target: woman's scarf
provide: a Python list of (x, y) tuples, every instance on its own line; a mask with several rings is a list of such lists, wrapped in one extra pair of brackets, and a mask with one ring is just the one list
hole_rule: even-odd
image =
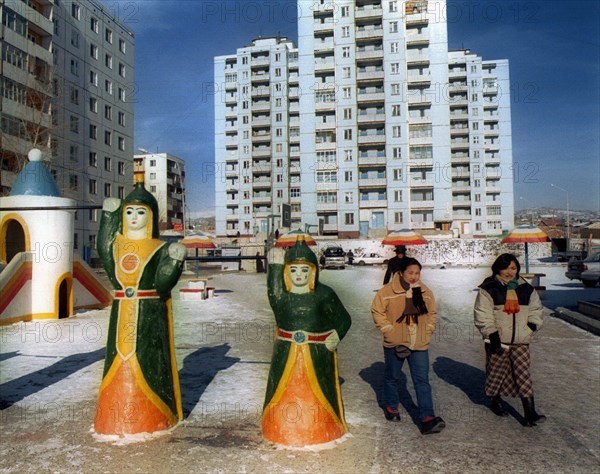
[(515, 314), (519, 312), (520, 308), (517, 295), (516, 290), (519, 284), (518, 279), (506, 280), (500, 277), (500, 275), (496, 275), (497, 280), (503, 285), (507, 288), (506, 294), (506, 298), (504, 306), (503, 311), (508, 314)]
[(428, 310), (424, 301), (419, 283), (414, 284), (410, 284), (400, 277), (400, 282), (403, 288), (406, 292), (406, 302), (403, 314), (398, 318), (397, 322), (401, 322), (405, 319), (408, 326), (412, 317), (414, 323), (418, 325), (418, 319), (419, 315), (428, 313)]

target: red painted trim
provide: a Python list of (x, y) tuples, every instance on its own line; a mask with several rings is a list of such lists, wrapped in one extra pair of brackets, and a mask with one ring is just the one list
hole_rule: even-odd
[(73, 277), (88, 291), (102, 304), (106, 306), (112, 303), (112, 297), (109, 291), (97, 280), (79, 262), (75, 261), (73, 264)]
[(25, 262), (20, 266), (18, 270), (8, 282), (0, 295), (0, 312), (1, 314), (28, 281), (32, 280), (32, 262)]

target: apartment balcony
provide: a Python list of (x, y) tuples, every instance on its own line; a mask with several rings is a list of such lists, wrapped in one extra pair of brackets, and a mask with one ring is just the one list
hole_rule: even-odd
[(484, 86), (483, 89), (483, 94), (484, 96), (489, 95), (494, 95), (498, 94), (499, 90), (498, 86)]
[(469, 194), (471, 190), (471, 186), (469, 185), (454, 185), (453, 183), (452, 188), (452, 192), (455, 193), (462, 193), (469, 192)]
[(317, 121), (315, 124), (315, 130), (319, 131), (328, 130), (332, 130), (336, 128), (336, 122), (334, 121), (326, 121), (328, 122)]
[(363, 93), (359, 93), (357, 96), (357, 102), (361, 103), (372, 102), (383, 102), (385, 99), (385, 93), (383, 92), (367, 92)]
[(452, 205), (454, 208), (461, 207), (471, 207), (471, 201), (470, 197), (461, 197), (453, 196), (452, 201)]
[(254, 195), (252, 199), (252, 203), (255, 204), (259, 205), (263, 205), (267, 204), (268, 205), (272, 204), (272, 196), (270, 195)]
[(451, 94), (449, 98), (449, 102), (450, 106), (457, 105), (468, 105), (468, 99), (467, 94)]
[(338, 183), (334, 181), (335, 182), (317, 182), (315, 187), (317, 192), (318, 191), (324, 192), (327, 191), (337, 191), (338, 189)]
[(406, 58), (407, 66), (415, 66), (419, 65), (428, 66), (430, 63), (429, 52), (429, 48), (420, 48), (418, 49), (414, 48), (410, 48), (406, 54)]
[(408, 102), (409, 106), (431, 106), (431, 95), (425, 94), (416, 94), (409, 91), (408, 94)]
[(384, 112), (379, 113), (357, 114), (357, 120), (358, 124), (380, 123), (384, 123), (386, 119), (386, 116)]
[(468, 119), (469, 115), (468, 114), (468, 109), (464, 108), (453, 108), (451, 107), (450, 115), (450, 119)]
[(238, 94), (227, 94), (225, 98), (225, 104), (237, 104), (238, 100)]
[(336, 142), (334, 141), (323, 141), (325, 142), (315, 143), (315, 151), (335, 150), (336, 148)]
[(322, 211), (335, 211), (339, 208), (337, 203), (318, 203), (317, 202), (316, 207), (317, 212)]
[(485, 141), (484, 144), (486, 153), (488, 151), (499, 151), (500, 147), (499, 141), (494, 143)]
[(314, 24), (314, 33), (329, 33), (329, 32), (333, 33), (334, 29), (334, 23), (332, 18), (330, 21), (325, 21), (327, 22), (321, 23), (319, 22)]
[(298, 73), (292, 73), (294, 74), (289, 74), (288, 79), (288, 83), (293, 84), (297, 84), (299, 81), (299, 77)]
[(411, 209), (432, 209), (436, 206), (434, 206), (434, 201), (432, 200), (412, 200), (411, 198), (410, 205)]
[(501, 187), (499, 186), (490, 186), (486, 185), (485, 188), (486, 193), (491, 194), (500, 194), (501, 192)]
[(40, 128), (49, 129), (52, 127), (52, 123), (51, 114), (37, 110), (29, 107), (25, 107), (18, 103), (12, 100), (4, 100), (1, 102), (2, 112), (12, 116), (23, 121), (31, 122)]
[(360, 133), (357, 140), (358, 144), (358, 145), (377, 144), (385, 144), (386, 140), (386, 136), (385, 133), (381, 133), (383, 134), (364, 135), (360, 135)]
[(427, 116), (423, 116), (417, 117), (409, 116), (409, 124), (429, 124), (433, 123), (431, 117), (426, 115)]
[(270, 142), (272, 137), (271, 133), (262, 133), (258, 134), (253, 134), (252, 137), (252, 143)]
[(488, 164), (499, 164), (501, 161), (501, 159), (499, 155), (494, 154), (490, 154), (486, 153), (485, 156), (485, 163)]
[(432, 144), (432, 137), (410, 137), (409, 140), (409, 145), (412, 146), (431, 146)]
[(359, 203), (359, 208), (362, 209), (386, 208), (387, 208), (387, 199), (382, 199), (380, 200), (360, 200)]
[(424, 26), (428, 25), (429, 21), (427, 17), (427, 12), (426, 10), (422, 12), (406, 14), (405, 17), (405, 22), (407, 26)]
[(356, 29), (355, 37), (357, 40), (366, 39), (381, 39), (383, 36), (383, 26), (378, 28), (372, 28), (361, 30)]
[(383, 47), (380, 48), (375, 50), (359, 51), (358, 49), (356, 52), (356, 56), (355, 56), (357, 61), (361, 60), (378, 59), (382, 59), (383, 57)]
[(413, 169), (418, 168), (426, 168), (433, 167), (434, 162), (433, 158), (410, 158), (409, 161), (409, 167)]
[(456, 125), (451, 125), (450, 130), (451, 136), (469, 135), (469, 129), (468, 125), (466, 126), (461, 126), (454, 124)]
[(291, 145), (292, 144), (299, 144), (300, 140), (300, 135), (298, 134), (289, 134), (288, 139)]
[(357, 82), (364, 81), (380, 81), (384, 79), (384, 71), (382, 70), (380, 71), (373, 71), (357, 72), (356, 78)]
[(252, 89), (251, 92), (251, 96), (252, 98), (261, 97), (269, 97), (270, 95), (270, 91), (269, 87), (259, 87), (261, 88)]
[(238, 175), (239, 171), (236, 169), (226, 169), (225, 174), (226, 178), (233, 178), (238, 177)]
[(253, 189), (260, 189), (258, 188), (265, 189), (271, 189), (272, 185), (272, 182), (270, 178), (257, 178), (259, 179), (254, 179), (252, 183)]
[(289, 106), (288, 109), (289, 113), (299, 113), (299, 102), (289, 102)]
[(413, 45), (417, 42), (425, 42), (423, 41), (429, 42), (429, 28), (421, 28), (419, 33), (419, 28), (407, 28), (406, 33), (406, 45)]
[(300, 150), (298, 149), (290, 149), (289, 153), (289, 157), (292, 158), (299, 158), (300, 156)]
[(237, 122), (235, 123), (226, 123), (225, 128), (225, 130), (226, 132), (231, 131), (237, 131), (238, 129), (238, 127)]
[(426, 179), (419, 177), (410, 177), (409, 180), (409, 184), (411, 188), (433, 188), (435, 184), (435, 179), (433, 178), (424, 178)]
[(470, 179), (470, 173), (469, 169), (465, 167), (466, 168), (453, 168), (451, 172), (451, 177), (454, 178), (461, 178)]
[(270, 157), (271, 155), (271, 147), (264, 147), (266, 148), (261, 148), (253, 149), (252, 152), (252, 156), (253, 158), (264, 157)]
[(316, 37), (313, 45), (315, 53), (316, 52), (321, 52), (326, 51), (333, 50), (335, 45), (332, 37), (326, 37), (328, 38), (323, 38), (319, 41)]
[(266, 73), (253, 73), (251, 76), (251, 80), (253, 84), (262, 83), (269, 83), (270, 79), (270, 75), (267, 71)]
[(260, 161), (257, 161), (253, 162), (251, 170), (253, 175), (266, 174), (270, 174), (271, 172), (271, 164), (269, 160), (264, 160)]
[(456, 139), (451, 139), (451, 143), (450, 144), (452, 149), (465, 148), (469, 148), (469, 140), (464, 138), (454, 138)]
[(488, 137), (498, 137), (500, 132), (499, 128), (490, 129), (486, 128), (485, 128), (484, 132), (484, 136), (487, 138)]
[(252, 126), (270, 126), (271, 124), (271, 119), (269, 116), (265, 117), (260, 116), (262, 117), (252, 117), (252, 118), (251, 122)]
[(361, 166), (384, 165), (386, 165), (387, 161), (386, 156), (384, 155), (382, 156), (365, 156), (367, 157), (359, 156), (358, 159), (358, 165)]
[(239, 215), (237, 214), (227, 214), (226, 217), (226, 221), (230, 222), (235, 221), (239, 221)]
[(321, 59), (315, 59), (314, 68), (315, 72), (335, 71), (335, 62), (332, 56), (332, 58), (327, 60)]
[(461, 209), (455, 210), (453, 209), (452, 219), (455, 220), (461, 221), (462, 220), (470, 220), (472, 216), (471, 217), (470, 209)]
[(226, 230), (226, 236), (229, 237), (234, 237), (238, 236), (239, 232), (239, 228), (238, 227), (234, 227), (236, 228)]
[(368, 188), (377, 187), (381, 188), (387, 186), (387, 179), (385, 178), (359, 178), (358, 184), (360, 189), (361, 188)]
[(264, 101), (257, 101), (252, 103), (252, 111), (255, 112), (270, 112), (271, 108), (271, 103), (270, 101), (266, 101), (262, 100)]
[(366, 5), (360, 6), (355, 8), (354, 14), (356, 19), (374, 19), (381, 18), (383, 11), (381, 5)]
[(225, 89), (226, 91), (230, 91), (237, 90), (238, 84), (237, 82), (226, 82), (225, 85)]
[(465, 78), (466, 80), (467, 74), (466, 68), (451, 68), (448, 73), (449, 79), (456, 78)]
[(468, 153), (452, 153), (451, 156), (451, 163), (457, 163), (466, 164), (470, 163), (470, 158)]
[(237, 118), (238, 113), (237, 111), (237, 107), (232, 108), (234, 109), (227, 108), (225, 112), (225, 118), (228, 119)]
[(260, 57), (252, 57), (250, 61), (251, 68), (268, 67), (270, 64), (270, 57), (268, 56), (264, 56)]
[(226, 206), (231, 207), (229, 206), (234, 206), (239, 205), (240, 201), (239, 197), (234, 197), (236, 198), (227, 198), (226, 201)]
[(226, 137), (224, 141), (225, 146), (228, 147), (234, 146), (237, 147), (239, 142), (237, 136), (232, 136), (234, 137)]
[(412, 74), (407, 77), (407, 83), (410, 84), (423, 84), (430, 83), (431, 81), (431, 75), (429, 74)]

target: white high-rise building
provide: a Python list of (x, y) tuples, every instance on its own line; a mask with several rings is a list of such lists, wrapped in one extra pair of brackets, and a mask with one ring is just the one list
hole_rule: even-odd
[[(251, 150), (240, 127), (245, 91), (239, 67), (249, 68), (253, 57), (248, 49), (238, 50), (238, 56), (215, 58), (215, 77), (223, 99), (216, 101), (217, 139), (217, 233), (249, 235), (253, 229), (268, 231), (261, 225), (279, 202), (291, 203), (294, 221), (320, 228), (324, 234), (341, 238), (380, 237), (393, 230), (408, 228), (426, 231), (455, 229), (461, 235), (496, 235), (513, 225), (512, 151), (507, 61), (486, 61), (466, 51), (448, 53), (445, 0), (299, 0), (298, 69), (299, 73), (300, 175), (278, 176), (277, 172), (265, 173), (261, 182), (265, 187), (283, 182), (289, 186), (289, 194), (282, 192), (261, 215), (254, 203), (257, 174), (246, 169), (255, 164), (242, 158)], [(263, 149), (265, 163), (277, 163), (271, 144)], [(295, 164), (296, 143), (289, 140), (290, 162)], [(273, 76), (273, 65), (267, 65), (261, 66)], [(289, 114), (289, 130), (291, 136), (293, 114)], [(250, 56), (246, 65), (240, 51)], [(250, 48), (266, 47), (255, 42)]]
[[(132, 188), (133, 131), (134, 45), (134, 34), (116, 18), (110, 9), (92, 0), (55, 2), (52, 44), (55, 96), (52, 107), (51, 168), (63, 196), (75, 199), (80, 206), (99, 206), (106, 197), (124, 198)], [(83, 210), (76, 212), (74, 243), (75, 249), (81, 252), (85, 247), (95, 257), (96, 236), (99, 226), (100, 211), (95, 209)]]
[(215, 57), (215, 94), (216, 232), (219, 236), (254, 235), (271, 231), (280, 221), (273, 216), (278, 215), (281, 203), (292, 203), (292, 219), (300, 222), (300, 130), (297, 50), (292, 42), (283, 37), (256, 39), (248, 46), (238, 49), (235, 55)]
[(133, 159), (144, 159), (145, 187), (157, 199), (159, 210), (159, 227), (160, 231), (169, 230), (184, 230), (185, 226), (185, 164), (184, 160), (168, 153), (145, 153), (135, 155)]

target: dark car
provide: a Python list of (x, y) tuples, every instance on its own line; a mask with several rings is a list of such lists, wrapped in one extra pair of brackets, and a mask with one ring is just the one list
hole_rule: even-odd
[(320, 259), (320, 263), (323, 268), (339, 268), (344, 269), (346, 261), (345, 256), (344, 250), (340, 247), (326, 247), (322, 252)]
[[(575, 259), (568, 262), (567, 269), (565, 273), (566, 277), (572, 280), (582, 280), (582, 273), (590, 270), (589, 266), (597, 265), (597, 262), (600, 261), (600, 252), (596, 252), (584, 260), (577, 260)], [(591, 280), (591, 277), (586, 280)]]

